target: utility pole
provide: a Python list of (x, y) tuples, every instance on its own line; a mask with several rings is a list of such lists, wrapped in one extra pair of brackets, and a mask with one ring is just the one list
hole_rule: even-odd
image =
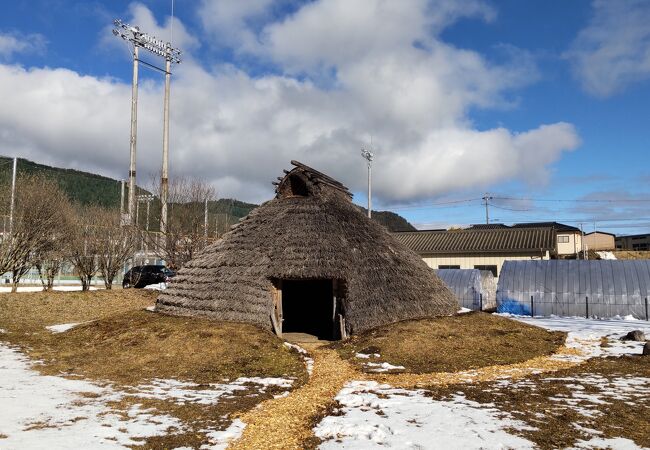
[[(113, 34), (132, 44), (133, 48), (133, 76), (131, 122), (131, 140), (129, 182), (129, 200), (128, 204), (129, 222), (133, 225), (133, 215), (136, 199), (136, 155), (137, 119), (138, 61), (147, 66), (165, 73), (164, 125), (163, 130), (163, 162), (161, 182), (161, 200), (162, 204), (161, 217), (161, 232), (166, 230), (167, 217), (168, 151), (169, 127), (169, 94), (170, 90), (171, 62), (180, 63), (180, 50), (172, 48), (169, 42), (165, 43), (161, 40), (140, 31), (139, 27), (129, 25), (116, 18), (114, 25)], [(158, 56), (165, 58), (166, 62), (166, 68), (162, 69), (139, 59), (139, 47), (141, 47)]]
[(15, 207), (16, 180), (17, 168), (17, 158), (15, 157), (13, 158), (12, 181), (11, 190), (10, 211), (10, 215), (9, 232), (10, 238), (13, 238), (14, 211)]
[[(124, 214), (124, 210), (125, 192), (125, 181), (121, 179), (120, 183), (121, 187), (120, 200), (120, 212), (121, 222), (122, 220), (122, 214)], [(123, 224), (122, 221), (121, 224)]]
[(207, 245), (208, 235), (208, 198), (205, 199), (204, 216), (204, 236), (205, 242)]
[(489, 205), (488, 201), (494, 199), (487, 193), (485, 193), (484, 197), (481, 198), (484, 200), (486, 219), (486, 224), (489, 224)]
[(368, 205), (367, 212), (368, 218), (371, 218), (372, 198), (371, 185), (372, 187), (371, 181), (372, 183), (371, 174), (372, 162), (374, 157), (374, 153), (372, 151), (372, 143), (369, 150), (364, 147), (361, 148), (361, 154), (363, 158), (367, 160), (368, 176)]

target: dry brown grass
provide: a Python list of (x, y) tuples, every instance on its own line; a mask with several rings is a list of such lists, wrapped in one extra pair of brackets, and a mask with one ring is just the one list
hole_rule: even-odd
[[(343, 358), (349, 360), (360, 367), (367, 361), (384, 361), (405, 367), (408, 373), (453, 372), (497, 365), (506, 365), (526, 361), (535, 357), (552, 354), (564, 343), (565, 333), (550, 332), (540, 328), (490, 314), (475, 312), (448, 317), (407, 321), (387, 326), (356, 336), (345, 342), (333, 344)], [(378, 353), (382, 356), (378, 359), (362, 360), (354, 357), (355, 353)]]
[[(225, 378), (241, 376), (293, 376), (302, 380), (306, 376), (303, 364), (297, 356), (287, 350), (274, 335), (250, 325), (219, 322), (196, 318), (173, 317), (145, 311), (144, 307), (153, 304), (155, 293), (139, 290), (119, 290), (112, 292), (15, 294), (0, 297), (0, 327), (8, 330), (0, 338), (25, 349), (31, 357), (43, 362), (37, 369), (48, 374), (73, 373), (95, 380), (105, 380), (121, 384), (134, 385), (144, 383), (153, 378), (172, 378), (200, 383), (218, 382)], [(71, 322), (87, 322), (64, 333), (52, 334), (44, 326)]]
[(0, 294), (0, 327), (12, 332), (42, 332), (44, 326), (66, 323), (79, 323), (106, 317), (123, 311), (138, 310), (155, 303), (155, 292), (147, 290), (98, 290), (86, 292), (48, 292)]
[(639, 251), (622, 250), (618, 251), (613, 252), (617, 259), (621, 260), (650, 259), (650, 251)]

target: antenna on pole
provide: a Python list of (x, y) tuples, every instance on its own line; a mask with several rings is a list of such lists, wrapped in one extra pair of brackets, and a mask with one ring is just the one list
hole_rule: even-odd
[(367, 160), (368, 174), (368, 206), (367, 210), (368, 218), (371, 218), (372, 196), (372, 182), (371, 175), (372, 163), (374, 156), (372, 142), (372, 135), (371, 138), (371, 142), (369, 148), (367, 148), (362, 145), (361, 150), (361, 154), (363, 158)]
[[(164, 58), (166, 62), (165, 72), (165, 85), (163, 137), (163, 157), (161, 183), (161, 232), (166, 232), (167, 214), (168, 182), (168, 151), (169, 129), (169, 101), (171, 66), (172, 62), (177, 64), (181, 62), (181, 50), (172, 47), (170, 42), (166, 43), (162, 40), (141, 31), (139, 27), (125, 23), (117, 18), (114, 22), (115, 27), (112, 31), (114, 35), (119, 37), (133, 45), (133, 74), (131, 120), (130, 159), (129, 182), (128, 215), (128, 223), (134, 224), (134, 211), (137, 207), (136, 202), (136, 157), (138, 66), (139, 62), (159, 70), (164, 71), (153, 65), (139, 59), (139, 48), (143, 48), (153, 54)], [(173, 23), (173, 0), (172, 2), (172, 25)]]

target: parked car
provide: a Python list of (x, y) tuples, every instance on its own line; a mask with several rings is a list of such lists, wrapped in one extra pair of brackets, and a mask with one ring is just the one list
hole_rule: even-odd
[(124, 276), (122, 284), (123, 288), (143, 288), (148, 285), (166, 282), (177, 274), (174, 271), (162, 265), (142, 265), (142, 266), (133, 266)]

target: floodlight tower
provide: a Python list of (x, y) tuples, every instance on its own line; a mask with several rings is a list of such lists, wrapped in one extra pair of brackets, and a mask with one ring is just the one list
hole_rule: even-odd
[[(166, 225), (167, 202), (168, 154), (169, 114), (169, 94), (171, 62), (180, 63), (180, 50), (172, 48), (171, 44), (163, 41), (140, 31), (139, 27), (133, 26), (116, 19), (114, 25), (113, 34), (121, 38), (133, 46), (133, 74), (131, 120), (130, 157), (129, 184), (128, 211), (128, 223), (134, 225), (134, 211), (136, 207), (136, 152), (137, 130), (137, 106), (138, 84), (138, 63), (142, 61), (145, 65), (165, 73), (164, 127), (163, 128), (163, 166), (161, 184), (161, 201), (163, 205), (161, 217), (161, 232), (163, 223)], [(162, 69), (139, 59), (139, 47), (166, 59), (166, 69)]]
[(371, 144), (370, 150), (362, 146), (361, 150), (361, 154), (363, 158), (367, 160), (368, 174), (368, 209), (367, 213), (369, 218), (371, 218), (371, 208), (372, 204), (371, 195), (371, 171), (374, 154), (371, 150), (373, 149)]

